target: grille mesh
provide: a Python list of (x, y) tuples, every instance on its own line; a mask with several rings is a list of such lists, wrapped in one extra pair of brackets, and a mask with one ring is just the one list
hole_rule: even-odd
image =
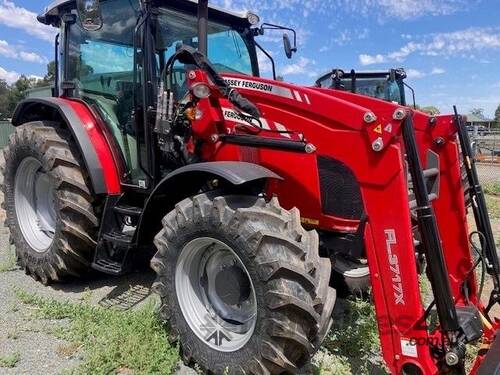
[(343, 163), (337, 160), (323, 156), (319, 156), (318, 161), (322, 206), (322, 210), (324, 214), (346, 219), (358, 220), (361, 219), (363, 212), (363, 204), (359, 185), (352, 171)]

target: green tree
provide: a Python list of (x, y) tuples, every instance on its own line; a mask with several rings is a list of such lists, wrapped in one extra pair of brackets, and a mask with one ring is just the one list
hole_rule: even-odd
[(6, 81), (4, 80), (0, 80), (0, 119), (4, 119), (8, 118), (10, 113), (9, 110), (9, 95), (10, 89)]
[(473, 108), (470, 112), (471, 114), (476, 116), (482, 119), (485, 119), (484, 114), (484, 109), (482, 108)]
[(495, 116), (494, 119), (497, 124), (500, 124), (500, 104), (499, 104), (495, 112)]
[(35, 80), (29, 78), (23, 75), (11, 86), (8, 98), (8, 104), (9, 114), (13, 113), (17, 104), (27, 96), (27, 92), (30, 88), (34, 87)]
[(47, 64), (47, 73), (44, 78), (44, 81), (47, 82), (53, 82), (55, 78), (56, 72), (56, 66), (55, 61), (52, 61)]

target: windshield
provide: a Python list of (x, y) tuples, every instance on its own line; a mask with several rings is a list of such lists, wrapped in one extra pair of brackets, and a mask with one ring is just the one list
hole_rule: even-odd
[(402, 81), (392, 80), (386, 77), (374, 78), (363, 78), (357, 77), (353, 89), (353, 82), (351, 77), (337, 79), (333, 79), (333, 74), (331, 74), (318, 82), (320, 87), (348, 91), (384, 100), (403, 104), (404, 97), (402, 93), (404, 89)]
[[(258, 74), (256, 67), (254, 67), (252, 54), (255, 53), (252, 47), (252, 39), (250, 38), (248, 29), (243, 28), (239, 29), (232, 26), (213, 21), (209, 21), (208, 26), (208, 56), (215, 68), (220, 73), (236, 73), (250, 75)], [(165, 60), (167, 60), (176, 50), (182, 44), (197, 48), (198, 40), (197, 19), (196, 15), (181, 12), (171, 9), (163, 8), (159, 8), (156, 36), (156, 49), (165, 53)]]

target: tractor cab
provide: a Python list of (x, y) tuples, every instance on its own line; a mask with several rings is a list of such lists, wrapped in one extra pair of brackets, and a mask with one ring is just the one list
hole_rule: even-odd
[[(49, 6), (38, 19), (43, 23), (60, 28), (57, 45), (58, 74), (54, 95), (81, 99), (93, 108), (104, 121), (120, 151), (126, 183), (145, 189), (152, 188), (167, 172), (176, 168), (164, 168), (164, 163), (154, 151), (154, 136), (149, 130), (155, 126), (151, 122), (160, 104), (161, 85), (166, 84), (167, 62), (182, 46), (205, 52), (216, 74), (234, 74), (259, 78), (259, 68), (256, 49), (262, 49), (253, 38), (263, 34), (266, 29), (295, 31), (280, 26), (263, 24), (257, 28), (260, 18), (253, 13), (239, 14), (221, 10), (215, 7), (206, 7), (207, 15), (200, 24), (198, 4), (192, 1), (159, 1), (141, 2), (125, 0), (60, 0)], [(187, 72), (197, 67), (176, 60), (172, 69), (168, 71), (169, 90), (176, 102), (182, 99), (188, 91)], [(285, 53), (290, 57), (296, 50), (296, 37), (293, 45), (285, 34), (284, 39)]]
[[(40, 21), (60, 28), (58, 52), (59, 77), (55, 88), (57, 95), (69, 96), (83, 100), (95, 110), (105, 122), (114, 140), (119, 145), (129, 184), (144, 187), (152, 185), (152, 178), (157, 172), (148, 145), (152, 142), (149, 133), (143, 129), (152, 111), (156, 106), (160, 78), (168, 60), (181, 46), (199, 47), (197, 3), (189, 1), (154, 1), (146, 8), (136, 1), (120, 0), (100, 1), (59, 1), (48, 7), (43, 15), (39, 16)], [(252, 13), (242, 15), (226, 12), (210, 7), (207, 27), (208, 55), (218, 73), (235, 73), (252, 76), (259, 76), (256, 50), (251, 26), (260, 20)], [(176, 62), (172, 75), (172, 91), (176, 98), (181, 98), (187, 92), (186, 71), (189, 67)]]
[(349, 73), (339, 69), (335, 69), (317, 79), (315, 84), (317, 87), (324, 88), (347, 91), (405, 105), (406, 105), (405, 85), (407, 86), (404, 81), (407, 76), (403, 68), (393, 69), (388, 71), (372, 72), (358, 72), (353, 69)]

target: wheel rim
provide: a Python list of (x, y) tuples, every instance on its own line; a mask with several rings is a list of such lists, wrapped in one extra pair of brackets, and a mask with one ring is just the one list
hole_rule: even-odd
[(176, 266), (175, 282), (176, 286), (176, 292), (182, 313), (191, 330), (204, 342), (213, 349), (222, 352), (233, 352), (239, 350), (250, 340), (255, 328), (257, 317), (257, 306), (255, 292), (252, 281), (246, 268), (241, 260), (233, 250), (224, 243), (212, 238), (205, 237), (196, 239), (186, 244), (182, 250)]
[(15, 209), (18, 223), (24, 238), (31, 248), (37, 252), (42, 253), (48, 250), (52, 243), (54, 237), (56, 224), (55, 197), (55, 193), (48, 174), (44, 172), (41, 162), (32, 157), (28, 157), (21, 162), (17, 170), (15, 178)]

